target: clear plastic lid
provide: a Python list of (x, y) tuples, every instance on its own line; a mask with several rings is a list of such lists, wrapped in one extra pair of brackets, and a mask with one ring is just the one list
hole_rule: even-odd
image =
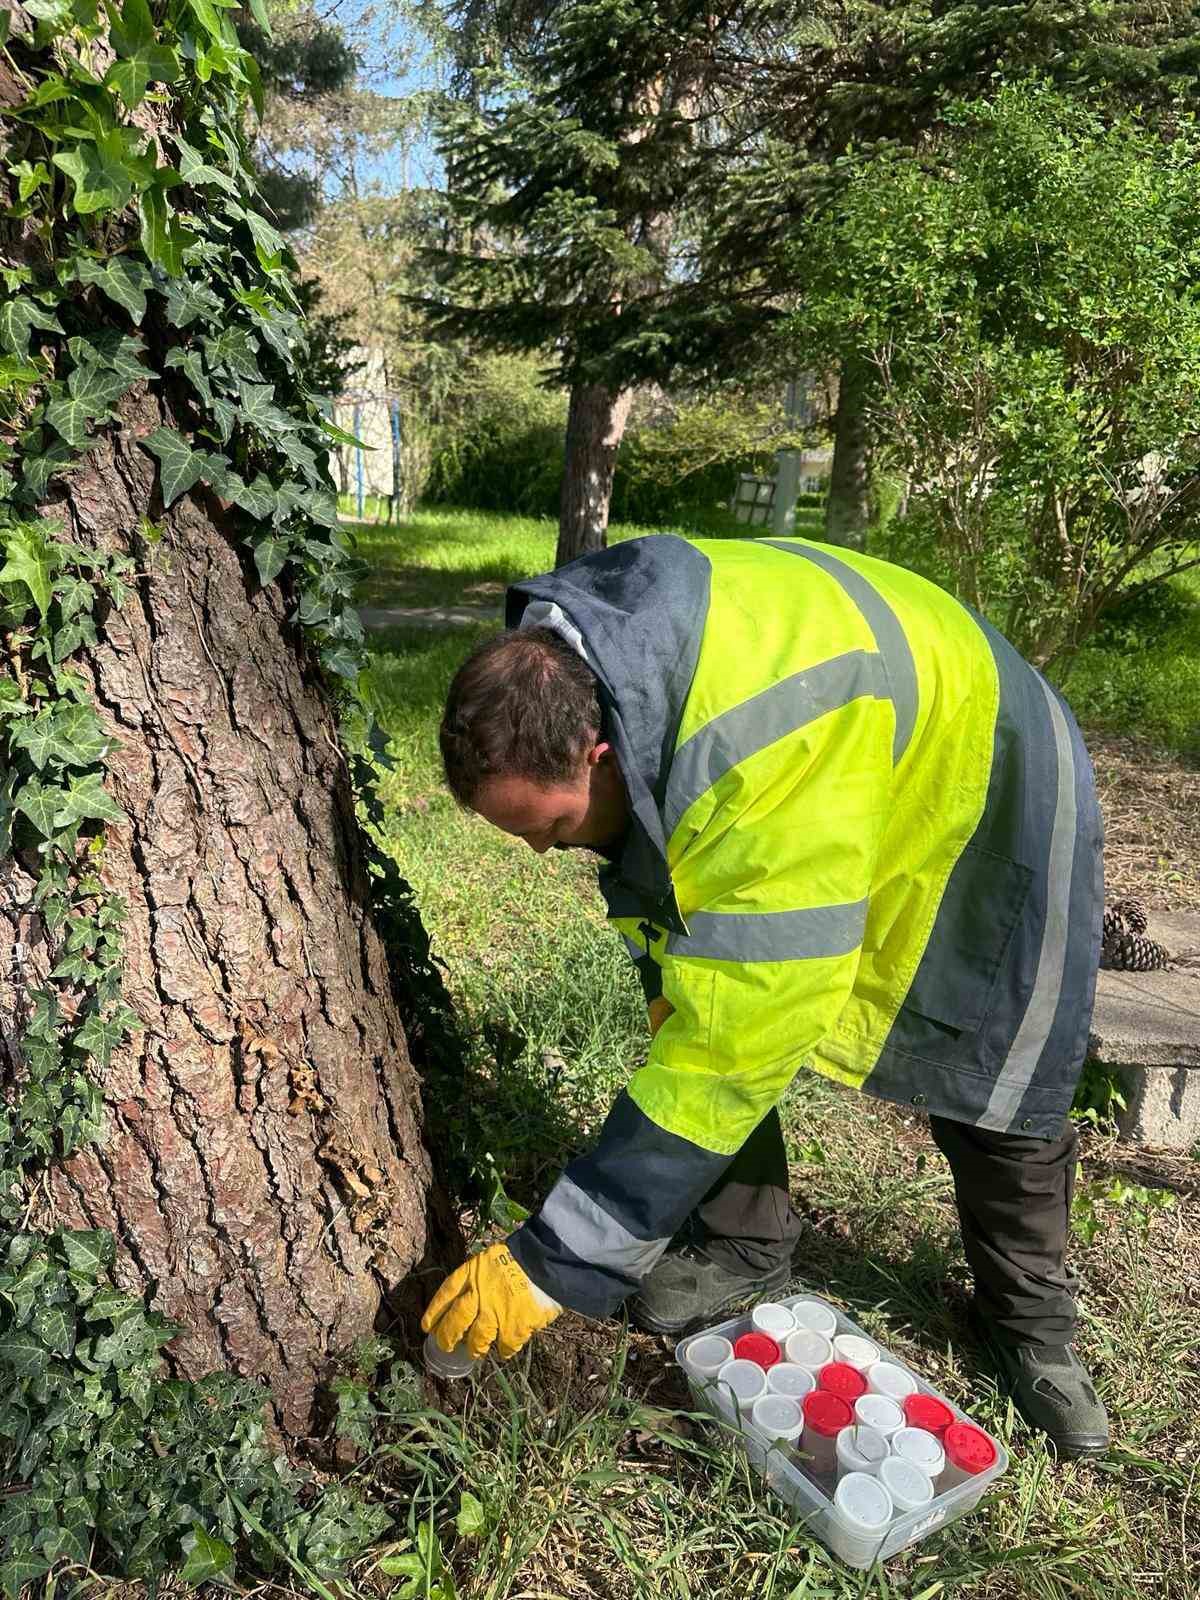
[(794, 1400), (778, 1395), (768, 1394), (755, 1401), (752, 1412), (752, 1421), (759, 1430), (772, 1439), (794, 1439), (799, 1437), (803, 1426), (803, 1420), (800, 1408)]
[(445, 1379), (458, 1379), (471, 1375), (481, 1364), (481, 1360), (471, 1356), (464, 1343), (460, 1343), (452, 1352), (444, 1352), (431, 1331), (426, 1338), (423, 1348), (423, 1360), (427, 1370), (436, 1376)]
[(918, 1387), (915, 1378), (904, 1369), (892, 1362), (882, 1359), (872, 1364), (867, 1372), (868, 1386), (871, 1391), (885, 1396), (899, 1403), (907, 1397), (916, 1393)]
[(724, 1364), (733, 1358), (733, 1347), (729, 1340), (720, 1335), (706, 1334), (693, 1339), (685, 1348), (685, 1358), (702, 1373), (710, 1376), (716, 1374)]
[(811, 1330), (832, 1339), (837, 1329), (837, 1318), (832, 1309), (818, 1301), (802, 1300), (793, 1304), (790, 1308), (797, 1327)]
[(728, 1387), (740, 1405), (746, 1406), (766, 1392), (766, 1373), (756, 1362), (735, 1358), (725, 1363), (717, 1374), (718, 1382)]
[(853, 1402), (856, 1420), (873, 1428), (888, 1438), (904, 1425), (904, 1418), (900, 1408), (895, 1402), (884, 1396), (868, 1392)]
[(865, 1371), (880, 1358), (879, 1348), (871, 1341), (856, 1334), (846, 1333), (835, 1336), (832, 1340), (835, 1360), (851, 1365), (861, 1372)]
[(891, 1449), (894, 1454), (917, 1465), (934, 1481), (938, 1478), (945, 1466), (945, 1456), (941, 1445), (933, 1434), (923, 1429), (912, 1427), (900, 1428), (891, 1438)]
[(796, 1328), (795, 1318), (789, 1309), (779, 1304), (765, 1302), (754, 1307), (751, 1313), (751, 1320), (754, 1328), (780, 1342)]
[(897, 1510), (902, 1512), (921, 1508), (932, 1500), (934, 1492), (932, 1483), (927, 1474), (911, 1461), (891, 1455), (879, 1467), (879, 1480), (887, 1489)]
[(844, 1428), (837, 1436), (836, 1444), (838, 1458), (845, 1470), (872, 1474), (876, 1472), (889, 1453), (888, 1441), (876, 1430), (864, 1424), (853, 1424)]
[(881, 1532), (892, 1518), (894, 1509), (891, 1497), (879, 1478), (858, 1472), (850, 1472), (840, 1480), (835, 1491), (834, 1502), (843, 1519), (860, 1529), (871, 1532)]
[(768, 1391), (797, 1400), (801, 1399), (815, 1387), (815, 1377), (807, 1368), (788, 1362), (782, 1362), (769, 1369), (767, 1380)]
[(787, 1337), (785, 1345), (786, 1358), (790, 1362), (807, 1368), (815, 1374), (820, 1368), (832, 1361), (833, 1357), (832, 1343), (825, 1335), (803, 1327)]

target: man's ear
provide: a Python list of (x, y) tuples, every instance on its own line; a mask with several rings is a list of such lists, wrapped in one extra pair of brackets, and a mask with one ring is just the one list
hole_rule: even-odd
[(605, 756), (612, 753), (612, 745), (606, 741), (599, 741), (588, 750), (586, 757), (587, 765), (592, 766), (598, 765)]

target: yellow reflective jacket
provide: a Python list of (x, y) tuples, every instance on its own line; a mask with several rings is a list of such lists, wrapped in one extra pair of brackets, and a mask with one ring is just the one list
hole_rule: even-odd
[(600, 871), (601, 887), (651, 1000), (666, 1000), (648, 1059), (616, 1101), (595, 1150), (571, 1163), (541, 1208), (509, 1241), (533, 1281), (564, 1303), (602, 1315), (628, 1294), (802, 1065), (875, 1094), (979, 1126), (1057, 1137), (1085, 1051), (1099, 947), (1101, 833), (1088, 757), (1066, 705), (996, 632), (946, 593), (901, 567), (803, 540), (685, 541), (666, 534), (628, 542), (510, 590), (509, 623), (555, 626), (596, 672), (606, 727), (630, 795), (631, 825), (618, 858)]

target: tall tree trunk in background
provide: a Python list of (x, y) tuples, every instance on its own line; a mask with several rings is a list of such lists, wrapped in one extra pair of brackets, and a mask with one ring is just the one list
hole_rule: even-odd
[(559, 533), (555, 562), (559, 566), (583, 554), (605, 548), (616, 455), (624, 433), (632, 401), (632, 390), (613, 391), (601, 385), (579, 384), (571, 390), (565, 440), (565, 461), (562, 487)]
[[(224, 1369), (267, 1381), (278, 1422), (292, 1436), (310, 1432), (315, 1390), (335, 1356), (372, 1331), (383, 1292), (413, 1271), (447, 1222), (422, 1136), (422, 1108), (383, 943), (371, 920), (367, 870), (333, 709), (277, 584), (263, 587), (235, 548), (220, 501), (198, 488), (163, 514), (152, 459), (134, 440), (162, 423), (178, 424), (140, 385), (127, 397), (121, 416), (44, 509), (64, 518), (66, 538), (104, 551), (133, 550), (145, 575), (81, 662), (102, 717), (121, 745), (107, 784), (128, 820), (107, 828), (101, 876), (127, 902), (125, 997), (143, 1028), (113, 1059), (103, 1083), (109, 1135), (48, 1170), (32, 1211), (34, 1224), (111, 1228), (117, 1242), (117, 1279), (184, 1327), (164, 1353), (180, 1377)], [(31, 904), (31, 863), (0, 862), (0, 1085), (21, 1078), (18, 1041), (34, 985), (50, 967), (45, 932)], [(162, 540), (149, 547), (135, 533), (145, 517), (159, 522)]]
[(846, 358), (841, 369), (834, 435), (834, 446), (825, 516), (825, 536), (828, 542), (859, 550), (865, 550), (870, 514), (870, 442), (867, 417), (870, 377), (869, 364), (858, 358)]

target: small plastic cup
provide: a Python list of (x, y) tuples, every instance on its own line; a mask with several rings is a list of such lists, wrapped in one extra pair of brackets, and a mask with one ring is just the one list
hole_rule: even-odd
[(849, 1403), (837, 1396), (821, 1390), (813, 1390), (803, 1398), (802, 1409), (804, 1421), (802, 1448), (808, 1469), (813, 1473), (823, 1477), (832, 1476), (837, 1468), (836, 1437), (852, 1422), (852, 1412)]
[(945, 1454), (942, 1446), (933, 1434), (921, 1428), (905, 1427), (898, 1430), (890, 1441), (892, 1454), (920, 1468), (929, 1478), (936, 1488), (945, 1466)]
[(860, 1372), (865, 1373), (880, 1357), (879, 1347), (871, 1341), (856, 1334), (845, 1333), (836, 1336), (832, 1339), (835, 1360), (850, 1365)]
[(949, 1425), (955, 1422), (955, 1414), (947, 1404), (933, 1395), (917, 1393), (905, 1398), (901, 1404), (907, 1426), (922, 1429), (932, 1434), (940, 1441)]
[(968, 1423), (956, 1422), (947, 1427), (943, 1440), (946, 1462), (945, 1470), (940, 1487), (943, 1492), (985, 1471), (996, 1463), (998, 1451), (989, 1436), (977, 1427)]
[(751, 1419), (755, 1427), (771, 1441), (796, 1441), (803, 1431), (804, 1422), (800, 1406), (795, 1400), (783, 1396), (768, 1393), (753, 1403)]
[(889, 1492), (896, 1510), (901, 1513), (921, 1509), (932, 1501), (934, 1492), (932, 1483), (926, 1473), (913, 1463), (895, 1455), (891, 1455), (880, 1465), (878, 1473), (879, 1480)]
[(796, 1324), (793, 1314), (787, 1307), (775, 1303), (765, 1302), (754, 1307), (751, 1313), (751, 1321), (754, 1329), (770, 1337), (781, 1345), (789, 1334), (795, 1330)]
[(855, 1368), (845, 1363), (833, 1362), (821, 1368), (817, 1376), (818, 1386), (828, 1392), (838, 1395), (851, 1405), (867, 1391), (867, 1383), (865, 1377)]
[(733, 1358), (733, 1346), (729, 1340), (720, 1335), (704, 1334), (694, 1339), (685, 1347), (684, 1356), (688, 1363), (704, 1378), (715, 1378), (723, 1366)]
[(839, 1481), (834, 1497), (834, 1504), (838, 1513), (854, 1532), (866, 1535), (877, 1535), (885, 1529), (894, 1516), (894, 1507), (890, 1494), (880, 1480), (872, 1474), (850, 1473)]
[(822, 1334), (831, 1340), (837, 1331), (837, 1318), (832, 1309), (820, 1302), (812, 1300), (801, 1300), (791, 1305), (790, 1309), (797, 1328), (805, 1329)]
[(424, 1365), (431, 1374), (443, 1379), (461, 1379), (474, 1374), (482, 1365), (482, 1358), (472, 1357), (463, 1341), (450, 1352), (444, 1352), (431, 1331), (425, 1339), (422, 1353)]
[(762, 1367), (749, 1359), (734, 1358), (723, 1365), (717, 1375), (717, 1382), (729, 1390), (739, 1412), (749, 1412), (755, 1401), (766, 1393), (766, 1374)]
[(839, 1478), (848, 1473), (876, 1474), (889, 1453), (888, 1441), (873, 1428), (859, 1424), (853, 1424), (842, 1429), (836, 1437), (835, 1452)]
[(899, 1405), (883, 1396), (868, 1392), (854, 1401), (854, 1412), (856, 1421), (872, 1428), (888, 1440), (904, 1425), (904, 1417)]
[(892, 1362), (880, 1359), (872, 1365), (866, 1373), (869, 1391), (883, 1395), (899, 1404), (907, 1397), (918, 1393), (916, 1380), (909, 1372)]
[(773, 1366), (767, 1373), (767, 1382), (768, 1392), (790, 1398), (799, 1403), (816, 1385), (815, 1377), (808, 1369), (789, 1362), (782, 1362)]
[(733, 1349), (735, 1358), (752, 1362), (765, 1370), (782, 1360), (782, 1350), (776, 1341), (764, 1333), (754, 1331), (742, 1335), (734, 1343)]
[(787, 1337), (785, 1345), (786, 1358), (789, 1362), (806, 1368), (815, 1375), (823, 1367), (833, 1360), (832, 1344), (825, 1335), (806, 1328), (802, 1328)]

